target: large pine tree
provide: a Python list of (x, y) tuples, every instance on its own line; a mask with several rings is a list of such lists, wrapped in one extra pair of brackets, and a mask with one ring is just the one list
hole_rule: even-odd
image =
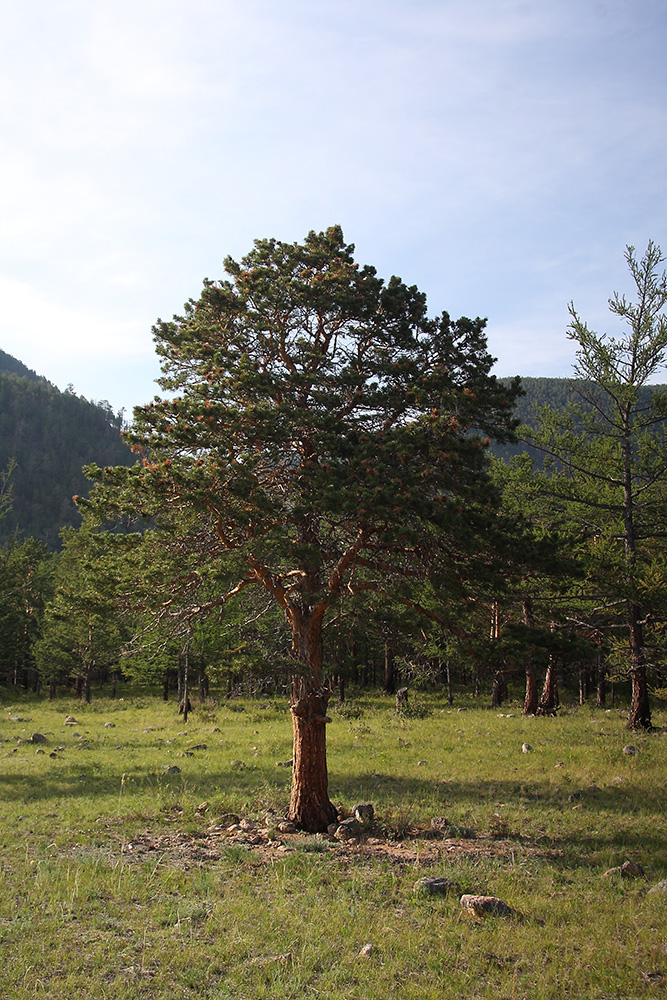
[(142, 515), (196, 513), (197, 532), (189, 538), (207, 560), (214, 550), (225, 563), (230, 587), (212, 603), (221, 604), (252, 586), (261, 588), (280, 606), (290, 629), (295, 672), (290, 703), (293, 721), (294, 759), (290, 815), (302, 829), (323, 830), (336, 816), (328, 795), (325, 730), (330, 687), (325, 675), (323, 627), (344, 602), (369, 592), (416, 606), (420, 583), (429, 579), (459, 587), (469, 560), (495, 511), (495, 494), (488, 479), (485, 437), (511, 438), (517, 383), (507, 388), (489, 373), (494, 360), (487, 352), (483, 320), (427, 315), (425, 295), (394, 277), (385, 284), (371, 266), (358, 266), (338, 226), (308, 235), (302, 245), (262, 239), (240, 263), (226, 259), (227, 280), (205, 282), (200, 298), (186, 303), (184, 314), (154, 327), (166, 397), (137, 409), (130, 440), (143, 459), (134, 469), (99, 469), (92, 504), (105, 515), (122, 512)]

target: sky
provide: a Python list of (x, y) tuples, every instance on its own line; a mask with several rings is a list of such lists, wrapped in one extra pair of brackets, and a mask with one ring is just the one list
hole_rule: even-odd
[(168, 319), (201, 291), (203, 279), (223, 277), (223, 259), (245, 255), (258, 237), (300, 242), (307, 233), (339, 223), (360, 264), (372, 264), (385, 279), (395, 274), (426, 292), (431, 313), (488, 317), (488, 342), (500, 375), (569, 376), (576, 348), (567, 336), (569, 301), (597, 331), (617, 332), (606, 302), (613, 291), (633, 292), (623, 253), (630, 244), (641, 254), (651, 238), (667, 250), (667, 4), (657, 0), (240, 0), (4, 0), (0, 43), (0, 347), (58, 386), (126, 411), (154, 397), (159, 370), (150, 329), (158, 317)]

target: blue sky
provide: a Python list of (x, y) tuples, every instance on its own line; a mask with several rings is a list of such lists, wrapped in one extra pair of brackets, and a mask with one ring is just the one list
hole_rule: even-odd
[(667, 7), (662, 0), (316, 0), (159, 0), (59, 0), (7, 0), (0, 37), (0, 346), (58, 385), (126, 409), (151, 399), (158, 370), (150, 330), (157, 317), (168, 318), (200, 290), (203, 277), (221, 277), (224, 256), (242, 257), (258, 236), (300, 241), (307, 232), (340, 222), (361, 263), (372, 263), (385, 278), (395, 273), (427, 292), (431, 312), (487, 316), (489, 344), (501, 375), (569, 375), (574, 347), (566, 338), (569, 300), (594, 329), (615, 331), (606, 303), (612, 290), (631, 291), (623, 255), (627, 243), (642, 251), (651, 238), (667, 250)]

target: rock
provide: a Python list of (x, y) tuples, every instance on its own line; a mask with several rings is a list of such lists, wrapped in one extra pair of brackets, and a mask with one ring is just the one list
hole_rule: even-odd
[(327, 833), (331, 836), (335, 836), (337, 830), (340, 824), (336, 820), (336, 822), (329, 824), (327, 828)]
[(284, 761), (277, 761), (276, 764), (277, 767), (292, 767), (293, 765), (293, 761), (291, 758), (290, 760)]
[(423, 895), (428, 895), (445, 896), (451, 893), (460, 894), (460, 887), (459, 883), (443, 877), (426, 877), (420, 879), (415, 883), (414, 890), (416, 894)]
[(31, 742), (34, 744), (44, 744), (48, 742), (47, 737), (40, 733), (34, 733), (31, 738)]
[(10, 722), (25, 722), (30, 721), (29, 719), (18, 716), (11, 716), (9, 719)]
[(373, 824), (375, 816), (373, 803), (362, 803), (355, 806), (353, 811), (354, 817), (360, 824), (368, 826)]
[(208, 810), (209, 806), (208, 801), (203, 801), (197, 806), (195, 811), (199, 814), (204, 814)]
[(527, 753), (532, 752), (533, 749), (531, 745), (527, 743), (523, 743), (521, 749), (523, 753)]
[(648, 894), (663, 895), (667, 895), (667, 879), (665, 879), (655, 885), (650, 889)]
[(181, 773), (181, 768), (176, 765), (172, 765), (170, 766), (165, 766), (163, 769), (164, 773), (171, 774), (177, 774)]
[(207, 750), (207, 744), (197, 744), (188, 748), (189, 750), (190, 751)]
[(257, 824), (254, 822), (245, 818), (244, 818), (239, 821), (239, 826), (241, 830), (248, 831), (253, 831), (257, 828)]
[(350, 841), (357, 838), (362, 826), (353, 818), (352, 823), (348, 820), (339, 824), (334, 834), (335, 839), (344, 842)]
[(645, 875), (644, 869), (637, 863), (628, 860), (620, 866), (611, 868), (604, 872), (604, 877), (609, 877), (613, 875), (620, 875), (620, 877), (628, 879), (631, 878), (644, 877)]
[(371, 955), (374, 950), (374, 946), (370, 943), (366, 943), (360, 950), (359, 955), (366, 957)]
[(63, 725), (79, 725), (78, 721), (73, 716), (70, 715), (65, 718)]
[(282, 819), (275, 823), (275, 828), (277, 832), (287, 834), (293, 834), (297, 833), (297, 829), (293, 822), (285, 819)]
[(581, 790), (576, 790), (568, 795), (568, 801), (573, 802), (582, 797), (583, 793)]
[(106, 722), (104, 725), (105, 728), (115, 728), (115, 723), (110, 722)]
[(637, 755), (638, 751), (636, 747), (631, 745), (624, 746), (622, 751), (624, 755), (628, 756), (632, 756)]
[(450, 824), (447, 818), (442, 816), (440, 817), (433, 817), (430, 822), (431, 828), (436, 831), (441, 832), (445, 832)]
[(509, 917), (515, 915), (515, 911), (506, 903), (497, 897), (467, 894), (463, 894), (460, 899), (460, 904), (462, 908), (472, 915), (478, 918), (482, 918), (488, 916), (496, 916)]

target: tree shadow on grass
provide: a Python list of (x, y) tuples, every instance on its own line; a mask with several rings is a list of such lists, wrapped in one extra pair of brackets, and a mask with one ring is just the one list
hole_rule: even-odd
[[(502, 838), (520, 844), (529, 843), (545, 849), (557, 865), (597, 867), (611, 856), (630, 855), (649, 867), (667, 869), (667, 828), (655, 824), (655, 816), (661, 814), (657, 800), (650, 809), (639, 790), (613, 788), (572, 790), (538, 780), (497, 780), (443, 781), (369, 773), (352, 776), (331, 774), (332, 799), (337, 802), (373, 801), (381, 825), (384, 815), (402, 812), (405, 829), (427, 830), (431, 814), (455, 816), (454, 823), (480, 814), (508, 819)], [(0, 776), (0, 801), (17, 806), (38, 803), (41, 810), (59, 812), (69, 802), (85, 799), (94, 814), (97, 799), (100, 816), (109, 812), (110, 803), (118, 803), (119, 812), (130, 813), (135, 805), (145, 809), (147, 797), (154, 796), (156, 809), (169, 800), (200, 801), (212, 797), (243, 797), (259, 808), (269, 800), (288, 802), (290, 769), (258, 764), (234, 764), (225, 768), (190, 770), (185, 762), (178, 773), (169, 773), (164, 766), (150, 767), (130, 763), (120, 755), (115, 773), (86, 765), (84, 759), (68, 763), (56, 759), (46, 773), (12, 773)], [(514, 810), (519, 809), (530, 818), (524, 829)], [(488, 837), (490, 830), (479, 829), (478, 835)]]
[[(380, 816), (383, 808), (402, 807), (407, 816), (424, 814), (424, 803), (433, 803), (433, 814), (458, 817), (482, 812), (502, 820), (507, 814), (507, 839), (531, 843), (548, 848), (553, 855), (561, 857), (563, 865), (598, 866), (601, 858), (615, 855), (621, 852), (641, 858), (652, 867), (667, 868), (667, 824), (657, 825), (654, 818), (663, 814), (657, 789), (654, 803), (646, 803), (642, 791), (615, 787), (605, 789), (557, 787), (546, 781), (523, 779), (519, 781), (505, 780), (438, 781), (377, 774), (355, 775), (354, 780), (338, 774), (331, 779), (338, 795), (346, 801), (360, 801), (359, 792), (369, 801), (373, 801)], [(530, 817), (525, 827), (512, 816), (512, 806)], [(429, 816), (425, 822), (415, 823), (416, 828), (429, 827)], [(489, 835), (489, 830), (479, 830), (480, 835)]]

